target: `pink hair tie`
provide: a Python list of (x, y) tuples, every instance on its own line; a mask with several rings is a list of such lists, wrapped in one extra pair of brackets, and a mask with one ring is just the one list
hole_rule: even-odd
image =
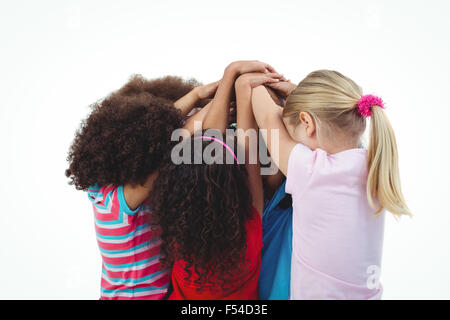
[(370, 95), (366, 95), (362, 96), (358, 102), (358, 111), (362, 116), (366, 117), (370, 117), (371, 115), (371, 108), (374, 106), (378, 106), (384, 109), (384, 105), (382, 99), (373, 95), (368, 94)]

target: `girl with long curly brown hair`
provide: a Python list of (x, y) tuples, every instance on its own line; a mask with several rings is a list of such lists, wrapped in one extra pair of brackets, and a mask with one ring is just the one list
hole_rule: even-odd
[[(149, 81), (140, 76), (133, 76), (129, 82), (120, 89), (92, 106), (92, 111), (76, 133), (75, 138), (68, 155), (69, 167), (66, 171), (66, 175), (77, 189), (86, 191), (93, 206), (97, 238), (103, 262), (101, 285), (101, 299), (161, 299), (166, 295), (170, 279), (169, 271), (160, 268), (159, 231), (156, 227), (150, 228), (147, 222), (147, 215), (151, 214), (148, 204), (148, 196), (152, 189), (158, 170), (164, 162), (168, 151), (171, 147), (171, 133), (183, 125), (183, 118), (201, 99), (210, 97), (217, 89), (217, 83), (201, 86), (194, 80), (185, 81), (177, 77), (167, 77)], [(201, 118), (202, 112), (193, 117)]]
[[(226, 159), (231, 152), (236, 161), (232, 163), (208, 162), (203, 159), (199, 162), (188, 161), (180, 164), (168, 161), (160, 171), (150, 198), (150, 205), (153, 211), (152, 224), (160, 226), (161, 230), (163, 261), (166, 266), (172, 266), (172, 278), (173, 292), (169, 299), (258, 299), (258, 280), (261, 262), (262, 232), (261, 216), (263, 204), (262, 184), (258, 161), (254, 164), (239, 164), (232, 149), (224, 142), (213, 137), (194, 134), (191, 138), (184, 140), (181, 144), (183, 152), (188, 152), (191, 160), (202, 153), (204, 149), (213, 147), (219, 159)], [(226, 129), (230, 102), (236, 78), (243, 73), (259, 72), (257, 82), (261, 83), (278, 81), (281, 76), (275, 73), (272, 67), (264, 63), (256, 61), (239, 61), (231, 64), (226, 68), (216, 93), (203, 122), (203, 129), (213, 128), (223, 133)], [(246, 137), (241, 136), (242, 130), (257, 129), (250, 106), (251, 93), (247, 92), (241, 95), (236, 87), (238, 141), (240, 146), (245, 149), (247, 160), (249, 154), (248, 143), (242, 143)], [(195, 148), (200, 139), (201, 151)]]

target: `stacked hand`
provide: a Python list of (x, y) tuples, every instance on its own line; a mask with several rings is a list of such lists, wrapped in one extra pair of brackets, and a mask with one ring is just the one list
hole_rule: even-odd
[(285, 98), (290, 95), (290, 94), (297, 86), (294, 84), (289, 81), (291, 80), (287, 81), (280, 81), (276, 83), (267, 83), (267, 87), (268, 86), (276, 91), (281, 97)]
[(277, 84), (284, 79), (283, 75), (277, 73), (271, 72), (263, 73), (257, 72), (253, 72), (251, 73), (247, 73), (239, 77), (237, 81), (236, 80), (237, 85), (239, 85), (243, 84), (248, 85), (252, 88), (254, 88), (261, 85)]
[[(249, 60), (247, 61), (243, 60), (233, 62), (227, 67), (225, 72), (235, 77), (239, 77), (239, 82), (245, 82), (253, 88), (262, 85), (266, 85), (276, 91), (283, 98), (287, 97), (296, 87), (295, 85), (285, 79), (283, 75), (279, 74), (271, 65), (257, 60)], [(196, 87), (198, 99), (208, 99), (213, 97), (219, 85), (220, 81), (217, 81), (209, 84)]]
[(281, 97), (286, 98), (297, 86), (285, 79), (283, 75), (279, 74), (272, 66), (266, 63), (255, 60), (251, 61), (237, 61), (230, 64), (227, 68), (228, 70), (238, 76), (240, 75), (239, 81), (247, 83), (253, 88), (262, 85), (266, 85), (276, 91)]
[(247, 73), (255, 72), (266, 73), (276, 73), (275, 69), (270, 65), (266, 63), (260, 61), (254, 60), (250, 60), (246, 61), (245, 60), (241, 61), (237, 61), (233, 62), (228, 66), (226, 70), (233, 73), (237, 76)]
[[(257, 60), (249, 60), (247, 61), (243, 60), (232, 62), (225, 70), (225, 74), (235, 78), (239, 77), (240, 81), (247, 81), (251, 86), (253, 88), (260, 85), (267, 84), (275, 84), (281, 81), (285, 81), (286, 80), (281, 74), (277, 73), (271, 65)], [(201, 100), (213, 98), (221, 81), (217, 81), (212, 83), (195, 88), (198, 100)]]
[(196, 87), (198, 99), (202, 100), (203, 99), (208, 99), (213, 97), (218, 87), (220, 81), (218, 81), (205, 85), (201, 85), (203, 86)]

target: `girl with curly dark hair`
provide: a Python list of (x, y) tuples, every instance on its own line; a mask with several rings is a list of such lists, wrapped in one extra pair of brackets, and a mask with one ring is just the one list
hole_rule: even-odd
[[(188, 153), (191, 159), (195, 159), (206, 148), (215, 148), (215, 159), (226, 159), (230, 153), (236, 159), (234, 163), (221, 164), (217, 161), (210, 162), (203, 159), (198, 163), (191, 161), (179, 164), (169, 161), (160, 171), (150, 198), (150, 205), (153, 211), (151, 223), (161, 228), (163, 261), (166, 266), (172, 266), (172, 278), (173, 292), (169, 299), (258, 299), (258, 281), (261, 259), (262, 237), (261, 215), (263, 204), (263, 193), (258, 161), (254, 164), (238, 164), (236, 155), (228, 145), (214, 137), (195, 134), (181, 143), (181, 150)], [(204, 119), (203, 129), (214, 128), (223, 133), (227, 125), (230, 101), (236, 79), (240, 74), (252, 72), (268, 72), (258, 74), (260, 83), (274, 82), (281, 77), (269, 65), (256, 61), (239, 61), (229, 65), (225, 71), (214, 98)], [(247, 91), (243, 97), (236, 90), (237, 116), (238, 129), (258, 129), (249, 105), (251, 96)], [(247, 160), (249, 151), (247, 143), (242, 143), (246, 137), (238, 130), (239, 145), (245, 148)], [(196, 149), (196, 143), (200, 143), (201, 150)]]
[(200, 87), (195, 80), (185, 81), (177, 77), (167, 77), (149, 81), (140, 76), (134, 76), (126, 85), (99, 102), (93, 104), (91, 113), (78, 130), (68, 155), (69, 167), (66, 171), (66, 175), (77, 189), (86, 191), (93, 206), (97, 238), (103, 261), (101, 287), (101, 299), (162, 299), (166, 294), (170, 278), (169, 272), (160, 268), (159, 232), (158, 228), (149, 228), (146, 216), (150, 214), (147, 198), (152, 189), (158, 170), (165, 161), (167, 152), (171, 147), (171, 133), (183, 125), (183, 118), (195, 105), (200, 99), (207, 98), (213, 94), (217, 87), (216, 83)]

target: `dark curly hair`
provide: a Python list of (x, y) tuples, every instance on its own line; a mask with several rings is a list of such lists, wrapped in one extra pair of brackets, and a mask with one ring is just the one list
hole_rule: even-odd
[[(178, 260), (185, 260), (186, 281), (196, 284), (199, 288), (220, 286), (221, 289), (226, 289), (226, 283), (231, 284), (231, 278), (236, 276), (236, 270), (242, 267), (245, 261), (246, 243), (246, 233), (245, 224), (252, 214), (252, 204), (247, 182), (247, 173), (244, 166), (235, 164), (207, 164), (203, 162), (199, 164), (177, 164), (169, 161), (161, 169), (151, 194), (150, 203), (153, 214), (150, 223), (161, 226), (162, 240), (161, 250), (164, 255), (163, 264), (168, 267)], [(194, 139), (190, 138), (181, 143), (191, 145), (191, 159), (194, 159)], [(203, 149), (215, 141), (202, 140)], [(219, 283), (213, 283), (210, 278), (213, 274)], [(223, 159), (226, 159), (227, 150), (223, 147)]]
[(80, 190), (85, 190), (96, 184), (101, 186), (110, 184), (119, 185), (129, 183), (133, 185), (143, 184), (149, 175), (154, 172), (161, 166), (168, 151), (173, 143), (170, 138), (173, 130), (182, 126), (182, 119), (179, 111), (173, 106), (173, 102), (191, 90), (197, 82), (193, 80), (186, 82), (177, 77), (168, 77), (152, 80), (147, 80), (137, 75), (132, 77), (127, 84), (101, 101), (91, 105), (92, 111), (88, 117), (82, 123), (70, 148), (68, 157), (69, 167), (66, 171), (66, 176), (70, 179), (70, 183)]
[(173, 76), (167, 76), (150, 80), (146, 79), (140, 75), (133, 75), (128, 83), (123, 86), (118, 92), (118, 94), (129, 96), (131, 96), (145, 92), (157, 97), (163, 98), (168, 100), (174, 102), (189, 92), (194, 88), (202, 84), (193, 78), (184, 81), (181, 77)]

